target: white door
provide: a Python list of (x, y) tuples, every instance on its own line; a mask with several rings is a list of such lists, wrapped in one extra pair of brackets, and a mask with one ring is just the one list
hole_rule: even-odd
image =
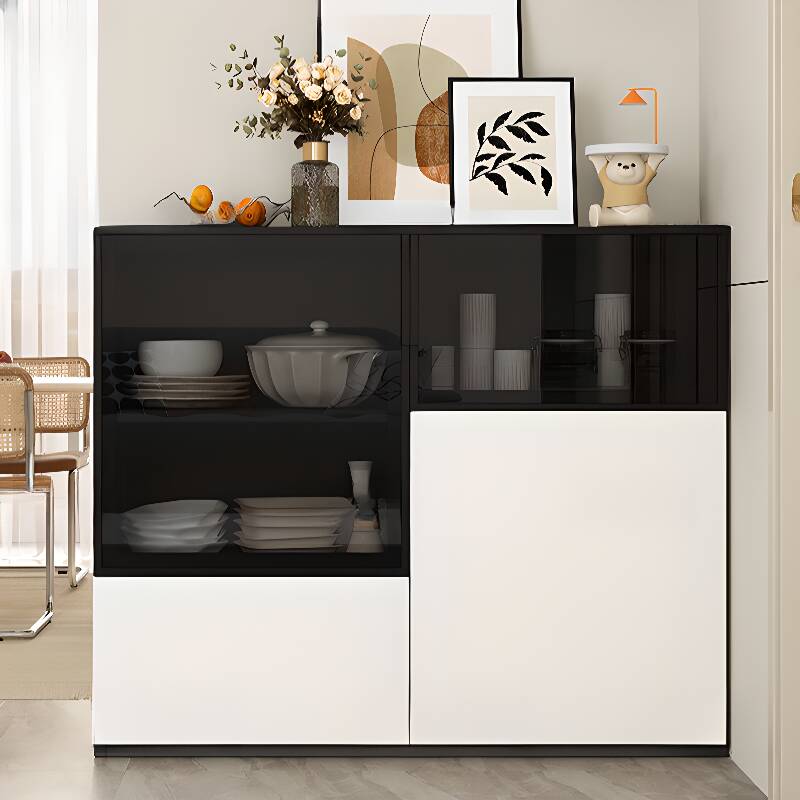
[(411, 424), (411, 744), (724, 744), (726, 739), (726, 421), (724, 412), (455, 412), (413, 412)]
[(111, 577), (94, 580), (94, 743), (102, 745), (265, 744), (408, 744), (408, 582), (406, 578), (289, 578), (207, 577), (185, 578)]

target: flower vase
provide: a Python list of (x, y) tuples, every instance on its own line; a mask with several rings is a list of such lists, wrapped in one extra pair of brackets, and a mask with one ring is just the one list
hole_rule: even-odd
[(303, 160), (293, 165), (291, 172), (291, 221), (293, 226), (306, 227), (318, 227), (339, 225), (339, 171), (337, 165), (328, 161), (328, 142), (305, 142), (303, 146)]

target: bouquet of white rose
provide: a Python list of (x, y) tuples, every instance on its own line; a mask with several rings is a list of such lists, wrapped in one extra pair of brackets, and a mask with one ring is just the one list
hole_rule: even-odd
[[(309, 64), (304, 58), (293, 59), (282, 35), (274, 37), (277, 44), (278, 58), (271, 66), (267, 75), (258, 73), (258, 58), (250, 58), (246, 49), (236, 58), (245, 64), (225, 63), (224, 70), (232, 75), (227, 81), (228, 87), (240, 90), (248, 83), (265, 109), (256, 114), (250, 114), (235, 123), (234, 132), (242, 131), (246, 138), (278, 138), (284, 129), (297, 133), (294, 143), (299, 149), (304, 143), (322, 141), (335, 134), (346, 136), (352, 133), (362, 134), (365, 115), (363, 109), (368, 100), (362, 88), (351, 89), (342, 69), (330, 55)], [(361, 83), (363, 64), (355, 64), (353, 75), (354, 82)], [(339, 58), (346, 56), (346, 50), (340, 49), (334, 54)], [(371, 89), (378, 88), (374, 79), (366, 83)], [(231, 51), (236, 53), (237, 45), (229, 44)]]

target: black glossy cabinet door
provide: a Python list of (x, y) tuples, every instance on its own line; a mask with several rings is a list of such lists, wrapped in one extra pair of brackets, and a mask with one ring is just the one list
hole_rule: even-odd
[(420, 236), (414, 262), (415, 333), (418, 346), (414, 360), (415, 408), (725, 408), (727, 401), (728, 326), (727, 237), (721, 234), (636, 232), (624, 233), (614, 230), (563, 234), (505, 233), (485, 236), (467, 232)]
[[(403, 279), (401, 239), (397, 236), (335, 234), (186, 232), (173, 235), (156, 231), (151, 234), (97, 234), (98, 337), (96, 372), (102, 379), (96, 419), (101, 457), (97, 474), (97, 574), (407, 575), (406, 497), (408, 398), (401, 377), (408, 368), (402, 344)], [(235, 526), (236, 498), (291, 497), (353, 497), (348, 461), (372, 461), (370, 493), (385, 514), (383, 552), (352, 552), (321, 548), (300, 552), (247, 552), (228, 537), (226, 545), (195, 552), (156, 552), (132, 547), (125, 534), (132, 510), (148, 504), (179, 500), (219, 500)], [(283, 407), (260, 391), (251, 377), (245, 347), (273, 335), (306, 332), (314, 320), (325, 320), (332, 331), (373, 338), (385, 353), (385, 366), (372, 396), (354, 406), (326, 408)], [(250, 396), (237, 402), (182, 407), (174, 401), (148, 400), (130, 385), (142, 371), (138, 353), (140, 342), (155, 340), (216, 340), (222, 343), (221, 376), (244, 376)]]

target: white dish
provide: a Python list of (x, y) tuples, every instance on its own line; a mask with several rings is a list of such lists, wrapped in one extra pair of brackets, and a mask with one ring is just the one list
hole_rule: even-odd
[(235, 407), (249, 399), (249, 395), (242, 398), (222, 398), (217, 400), (165, 397), (151, 397), (145, 398), (141, 396), (132, 399), (142, 402), (144, 407), (150, 409), (218, 409)]
[(135, 374), (124, 380), (125, 383), (138, 384), (159, 384), (168, 383), (172, 384), (190, 386), (198, 384), (205, 385), (218, 385), (246, 383), (250, 382), (251, 378), (250, 374), (236, 375), (192, 376), (174, 376), (166, 377), (151, 375), (141, 375)]
[(138, 356), (141, 368), (146, 375), (167, 376), (214, 376), (221, 366), (223, 355), (223, 347), (221, 342), (216, 340), (156, 340), (139, 343)]
[(343, 407), (356, 404), (370, 396), (379, 383), (380, 375), (374, 376), (374, 370), (382, 370), (384, 352), (377, 341), (371, 337), (329, 332), (327, 322), (317, 320), (311, 323), (311, 332), (267, 337), (256, 344), (246, 347), (250, 368), (256, 383), (263, 394), (281, 405), (292, 407)]
[(277, 528), (263, 528), (246, 525), (242, 525), (240, 531), (241, 537), (247, 539), (261, 541), (286, 539), (299, 540), (319, 537), (324, 536), (336, 535), (336, 529), (326, 528), (309, 527), (287, 528), (283, 527)]
[(144, 516), (148, 519), (154, 519), (151, 515), (157, 514), (167, 518), (175, 519), (182, 516), (197, 517), (214, 513), (222, 514), (228, 509), (227, 503), (220, 500), (206, 499), (183, 499), (142, 505), (123, 513), (129, 518)]
[(351, 501), (343, 497), (251, 497), (247, 498), (236, 498), (235, 501), (240, 507), (262, 511), (276, 511), (280, 513), (292, 513), (296, 510), (305, 514), (311, 514), (315, 510), (325, 511), (332, 508), (349, 510), (353, 508)]
[(128, 542), (130, 549), (136, 552), (143, 552), (164, 553), (171, 552), (176, 553), (219, 552), (227, 545), (227, 541), (219, 541), (211, 544), (199, 546), (192, 544), (186, 544), (170, 543), (164, 544), (137, 542)]
[(285, 539), (259, 540), (249, 539), (239, 536), (236, 541), (238, 544), (252, 550), (282, 550), (287, 549), (304, 550), (335, 546), (336, 542), (337, 536), (333, 535), (301, 539)]
[(221, 397), (228, 397), (238, 395), (247, 396), (250, 392), (249, 385), (233, 386), (219, 386), (205, 387), (197, 385), (187, 386), (179, 386), (156, 384), (144, 384), (136, 386), (120, 384), (118, 388), (125, 394), (136, 396), (155, 394), (167, 395), (179, 398), (186, 397), (195, 397), (199, 399), (217, 399)]
[(240, 518), (243, 525), (260, 528), (316, 528), (333, 530), (340, 525), (350, 512), (336, 513), (326, 516), (303, 516), (295, 515), (265, 516), (241, 512)]
[(220, 530), (224, 523), (219, 520), (210, 524), (202, 525), (196, 525), (192, 524), (179, 526), (175, 525), (141, 522), (134, 522), (123, 520), (120, 527), (123, 533), (140, 536), (172, 536), (178, 538), (202, 538), (217, 534)]
[(206, 527), (221, 523), (226, 516), (225, 512), (214, 512), (207, 514), (157, 514), (135, 515), (130, 513), (120, 515), (121, 524), (139, 530), (156, 527), (161, 530), (181, 530), (189, 528)]

